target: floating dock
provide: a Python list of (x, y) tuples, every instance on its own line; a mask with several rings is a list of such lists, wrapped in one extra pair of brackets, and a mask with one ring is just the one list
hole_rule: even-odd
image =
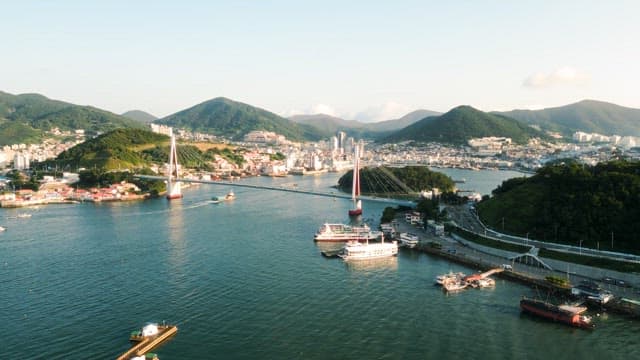
[(133, 357), (143, 356), (155, 348), (168, 339), (178, 331), (177, 326), (173, 325), (157, 325), (158, 333), (150, 336), (144, 336), (139, 332), (134, 332), (131, 336), (130, 341), (135, 342), (136, 344), (116, 359), (119, 360), (128, 360)]

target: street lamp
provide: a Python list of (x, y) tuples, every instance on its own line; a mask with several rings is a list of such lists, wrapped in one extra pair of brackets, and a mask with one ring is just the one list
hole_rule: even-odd
[(583, 241), (582, 239), (580, 240), (579, 241), (579, 253), (581, 256), (581, 249)]

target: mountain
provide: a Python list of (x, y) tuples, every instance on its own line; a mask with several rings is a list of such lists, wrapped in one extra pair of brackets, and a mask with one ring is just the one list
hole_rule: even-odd
[(332, 135), (339, 131), (344, 131), (350, 136), (361, 138), (372, 138), (374, 139), (389, 135), (393, 131), (401, 129), (415, 122), (428, 116), (442, 114), (428, 110), (416, 110), (398, 119), (390, 120), (374, 123), (365, 123), (354, 120), (348, 120), (324, 114), (302, 115), (295, 115), (289, 118), (291, 121), (302, 124), (306, 124), (314, 127), (326, 134)]
[(139, 110), (132, 110), (124, 113), (121, 116), (137, 121), (147, 124), (152, 122), (158, 119), (157, 117), (146, 112)]
[(155, 121), (155, 123), (184, 128), (194, 131), (228, 137), (234, 140), (242, 140), (244, 135), (254, 130), (262, 130), (274, 132), (283, 135), (288, 139), (296, 141), (309, 140), (315, 141), (323, 138), (327, 135), (310, 125), (298, 124), (265, 110), (225, 98), (219, 97), (202, 103)]
[(399, 130), (427, 117), (441, 115), (442, 113), (429, 110), (424, 110), (416, 110), (405, 115), (399, 119), (389, 120), (373, 123), (368, 124), (371, 131), (380, 132), (386, 132)]
[(295, 123), (310, 125), (326, 133), (334, 134), (338, 131), (342, 131), (358, 129), (364, 129), (367, 125), (355, 120), (348, 120), (324, 114), (313, 114), (311, 115), (295, 115), (288, 118)]
[(0, 91), (0, 145), (19, 143), (36, 143), (40, 141), (44, 132), (56, 127), (63, 131), (68, 130), (84, 129), (87, 135), (93, 135), (122, 127), (143, 128), (142, 124), (116, 114), (89, 106), (81, 106), (50, 99), (38, 94), (28, 94), (14, 95)]
[(465, 144), (469, 139), (474, 138), (491, 136), (510, 137), (514, 142), (522, 144), (527, 142), (529, 138), (534, 137), (547, 138), (544, 134), (515, 120), (502, 115), (486, 113), (469, 106), (459, 106), (440, 116), (433, 116), (425, 118), (405, 128), (400, 130), (381, 140), (383, 143), (404, 141), (439, 142), (457, 144)]
[(500, 114), (522, 121), (528, 124), (539, 125), (542, 129), (560, 132), (565, 135), (570, 135), (577, 131), (592, 133), (598, 133), (606, 135), (640, 136), (640, 109), (629, 108), (610, 103), (591, 100), (584, 100), (577, 103), (564, 106), (539, 110), (515, 110), (507, 112), (501, 112)]

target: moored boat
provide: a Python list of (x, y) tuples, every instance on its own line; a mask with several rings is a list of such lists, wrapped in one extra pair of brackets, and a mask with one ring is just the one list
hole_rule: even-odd
[(584, 311), (582, 308), (573, 308), (565, 306), (560, 306), (540, 300), (523, 298), (520, 302), (520, 307), (522, 311), (541, 317), (551, 320), (561, 322), (571, 326), (588, 329), (591, 329), (595, 327), (590, 316), (582, 315)]
[(451, 270), (448, 274), (444, 274), (436, 276), (435, 284), (443, 286), (445, 282), (452, 281), (461, 281), (465, 276), (465, 274), (461, 272), (455, 273), (454, 274)]
[(401, 233), (400, 236), (400, 241), (402, 245), (409, 248), (413, 248), (418, 244), (419, 240), (418, 236), (416, 234), (408, 233)]
[(324, 223), (314, 236), (314, 241), (340, 242), (353, 241), (358, 241), (362, 242), (377, 239), (383, 236), (381, 231), (372, 231), (369, 226), (365, 224), (361, 226), (354, 226), (345, 224), (333, 223)]
[(376, 243), (361, 243), (357, 241), (349, 241), (344, 247), (342, 253), (338, 255), (345, 261), (356, 260), (367, 260), (372, 259), (385, 258), (398, 255), (398, 246), (397, 241)]
[(444, 290), (448, 292), (454, 292), (462, 290), (466, 288), (470, 284), (459, 278), (452, 278), (454, 279), (449, 278), (451, 279), (446, 279), (442, 284)]
[(601, 288), (598, 284), (592, 281), (583, 281), (578, 285), (571, 288), (571, 294), (577, 297), (581, 297), (585, 298), (590, 301), (600, 305), (604, 305), (613, 299), (614, 295), (610, 292)]

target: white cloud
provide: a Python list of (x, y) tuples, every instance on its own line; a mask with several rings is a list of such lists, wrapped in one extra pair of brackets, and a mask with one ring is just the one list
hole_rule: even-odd
[(284, 112), (280, 114), (285, 117), (290, 117), (296, 115), (306, 115), (323, 114), (331, 116), (337, 116), (336, 110), (332, 107), (328, 105), (324, 104), (316, 104), (304, 109), (306, 110), (291, 109)]
[(387, 120), (396, 119), (401, 117), (413, 110), (407, 106), (399, 103), (393, 102), (388, 102), (381, 105), (372, 106), (360, 112), (356, 113), (354, 119), (359, 121), (366, 122), (377, 122)]
[(539, 72), (532, 75), (525, 79), (523, 83), (523, 86), (531, 88), (542, 88), (560, 85), (583, 85), (589, 82), (591, 76), (573, 67), (563, 67), (555, 70), (550, 73)]
[(312, 106), (308, 113), (311, 114), (323, 114), (332, 116), (336, 116), (336, 112), (334, 108), (328, 105), (324, 104), (317, 104)]

